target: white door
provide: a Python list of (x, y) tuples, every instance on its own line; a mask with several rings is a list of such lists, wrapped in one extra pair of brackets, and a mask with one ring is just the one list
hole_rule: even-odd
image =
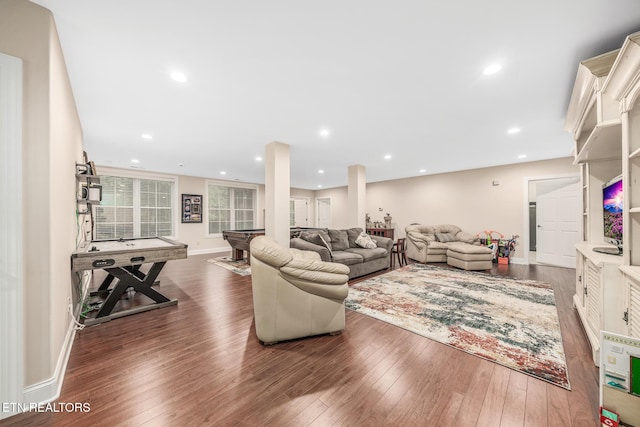
[(581, 215), (579, 202), (580, 184), (577, 180), (571, 180), (564, 182), (558, 182), (558, 180), (551, 180), (537, 183), (537, 231), (536, 235), (537, 255), (537, 262), (575, 269), (576, 264), (575, 255), (575, 245), (579, 240), (579, 226)]
[(300, 198), (291, 199), (291, 211), (292, 217), (291, 226), (298, 227), (308, 227), (309, 222), (308, 219), (308, 199)]
[(320, 228), (331, 228), (331, 198), (317, 198), (316, 201), (316, 213), (317, 217), (316, 226)]

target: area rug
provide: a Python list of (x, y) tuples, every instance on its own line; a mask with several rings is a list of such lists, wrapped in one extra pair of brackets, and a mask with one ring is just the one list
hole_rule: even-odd
[(249, 265), (246, 260), (239, 260), (235, 261), (229, 256), (216, 257), (216, 258), (206, 260), (211, 263), (226, 269), (242, 276), (246, 276), (251, 274), (251, 269)]
[(376, 318), (434, 340), (570, 390), (567, 368), (553, 289), (551, 285), (537, 281), (523, 280), (474, 272), (441, 268), (422, 264), (413, 264), (350, 286), (346, 307), (354, 311)]

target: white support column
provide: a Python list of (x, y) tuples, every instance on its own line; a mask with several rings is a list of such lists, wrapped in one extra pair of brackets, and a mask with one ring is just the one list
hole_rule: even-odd
[(364, 230), (366, 226), (365, 220), (366, 210), (366, 186), (365, 167), (362, 165), (351, 165), (348, 169), (348, 223), (350, 227), (359, 227)]
[(289, 213), (290, 189), (290, 149), (289, 145), (278, 142), (272, 142), (266, 145), (265, 180), (265, 235), (272, 238), (285, 247), (289, 247), (290, 236)]

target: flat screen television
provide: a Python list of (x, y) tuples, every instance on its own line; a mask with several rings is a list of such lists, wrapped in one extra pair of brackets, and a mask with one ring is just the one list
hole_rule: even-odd
[(617, 248), (599, 248), (599, 252), (622, 254), (623, 240), (623, 196), (622, 177), (618, 176), (604, 185), (602, 190), (603, 196), (604, 241), (615, 246)]

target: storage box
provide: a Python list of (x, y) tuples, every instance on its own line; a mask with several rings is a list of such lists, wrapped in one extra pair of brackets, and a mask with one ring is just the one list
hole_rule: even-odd
[(509, 257), (498, 257), (498, 264), (509, 264)]

